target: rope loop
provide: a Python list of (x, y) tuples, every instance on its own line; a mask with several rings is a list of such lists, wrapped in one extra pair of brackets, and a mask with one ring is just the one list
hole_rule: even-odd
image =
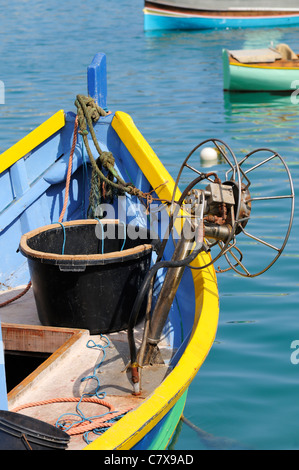
[[(101, 205), (102, 199), (108, 202), (112, 202), (115, 196), (122, 195), (126, 193), (141, 199), (145, 199), (147, 208), (154, 199), (151, 194), (153, 192), (145, 193), (136, 187), (131, 183), (126, 183), (120, 176), (115, 167), (115, 159), (113, 155), (110, 151), (103, 151), (100, 146), (93, 127), (100, 117), (107, 115), (106, 111), (99, 107), (91, 97), (87, 97), (83, 95), (77, 95), (75, 102), (77, 109), (78, 124), (80, 129), (79, 132), (82, 136), (84, 144), (92, 166), (91, 186), (90, 195), (90, 203), (88, 217), (95, 218), (97, 213), (96, 208)], [(94, 145), (98, 153), (98, 157), (94, 157), (89, 144), (88, 135), (90, 134)]]
[(115, 161), (115, 159), (112, 153), (107, 151), (103, 152), (102, 153), (101, 158), (101, 162), (104, 168), (108, 169), (109, 171), (111, 166), (114, 167)]

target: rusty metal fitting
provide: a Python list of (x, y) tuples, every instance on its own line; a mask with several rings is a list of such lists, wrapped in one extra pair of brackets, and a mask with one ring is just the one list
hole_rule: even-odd
[(139, 382), (139, 378), (138, 365), (137, 363), (133, 363), (131, 366), (132, 381), (134, 384)]

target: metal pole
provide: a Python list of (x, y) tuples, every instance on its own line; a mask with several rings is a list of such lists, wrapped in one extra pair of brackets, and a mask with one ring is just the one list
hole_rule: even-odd
[[(164, 325), (165, 325), (170, 309), (173, 302), (183, 275), (186, 265), (175, 268), (169, 268), (166, 274), (164, 282), (153, 313), (150, 325), (149, 332), (147, 339), (147, 347), (144, 359), (145, 364), (156, 362), (161, 362), (158, 346)], [(173, 254), (172, 261), (177, 261), (184, 260), (191, 253), (194, 241), (194, 231), (191, 237), (191, 223), (189, 219), (187, 219), (184, 224), (180, 239), (178, 241)], [(202, 230), (199, 230), (199, 237), (202, 238)], [(187, 238), (185, 235), (187, 231)]]

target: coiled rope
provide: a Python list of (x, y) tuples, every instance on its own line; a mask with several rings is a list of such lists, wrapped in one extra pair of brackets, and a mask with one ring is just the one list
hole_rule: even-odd
[[(134, 186), (131, 182), (127, 183), (122, 179), (115, 168), (115, 160), (113, 154), (108, 151), (103, 151), (100, 146), (93, 127), (94, 123), (98, 121), (101, 116), (108, 116), (106, 112), (96, 104), (93, 98), (82, 95), (77, 95), (75, 102), (77, 109), (78, 122), (80, 130), (78, 131), (82, 136), (83, 140), (92, 168), (90, 199), (90, 210), (89, 217), (94, 218), (98, 215), (96, 209), (100, 204), (103, 197), (107, 201), (112, 201), (115, 196), (127, 193), (140, 199), (146, 200), (147, 207), (154, 201), (165, 202), (170, 203), (170, 201), (158, 198), (154, 198), (152, 194), (155, 190), (148, 192), (144, 192)], [(99, 157), (95, 159), (90, 148), (88, 137), (89, 132)]]
[(134, 408), (132, 407), (128, 407), (118, 412), (108, 401), (94, 397), (67, 397), (65, 398), (57, 398), (29, 403), (15, 408), (10, 411), (15, 412), (19, 412), (25, 409), (46, 405), (58, 403), (74, 402), (75, 403), (94, 403), (106, 407), (109, 411), (97, 417), (90, 417), (76, 421), (66, 420), (61, 422), (61, 417), (57, 421), (55, 426), (65, 431), (70, 436), (85, 434), (86, 432), (95, 431), (98, 435), (100, 431), (104, 432), (108, 428), (112, 426), (118, 417), (118, 420), (128, 412)]

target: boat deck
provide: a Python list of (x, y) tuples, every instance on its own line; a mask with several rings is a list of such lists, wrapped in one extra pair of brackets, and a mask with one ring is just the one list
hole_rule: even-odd
[[(76, 402), (69, 401), (55, 402), (50, 402), (60, 398), (73, 399), (87, 393), (93, 394), (97, 385), (97, 379), (81, 380), (86, 377), (96, 375), (100, 384), (100, 393), (105, 392), (105, 400), (117, 411), (126, 411), (132, 408), (136, 408), (161, 382), (170, 370), (168, 363), (172, 353), (167, 344), (161, 344), (161, 352), (165, 363), (161, 365), (148, 366), (143, 368), (141, 377), (142, 389), (140, 397), (132, 395), (133, 388), (130, 378), (130, 369), (125, 369), (129, 362), (129, 351), (126, 331), (107, 335), (109, 342), (100, 335), (90, 335), (88, 330), (75, 330), (67, 328), (43, 327), (39, 321), (32, 288), (23, 297), (1, 309), (0, 313), (5, 351), (12, 351), (41, 352), (51, 354), (41, 365), (8, 394), (9, 410), (13, 411), (26, 404), (37, 403), (38, 405), (19, 411), (24, 414), (47, 422), (54, 425), (63, 413), (76, 413)], [(106, 407), (96, 403), (81, 403), (80, 410), (87, 416), (100, 415), (110, 410)], [(72, 436), (68, 449), (80, 449), (86, 446), (82, 433), (84, 428), (79, 435)], [(0, 303), (14, 296), (23, 290), (24, 286), (19, 288), (0, 293)], [(143, 324), (135, 330), (137, 347), (141, 343)], [(96, 436), (90, 434), (89, 438), (93, 441)], [(38, 404), (50, 400), (49, 404)]]

